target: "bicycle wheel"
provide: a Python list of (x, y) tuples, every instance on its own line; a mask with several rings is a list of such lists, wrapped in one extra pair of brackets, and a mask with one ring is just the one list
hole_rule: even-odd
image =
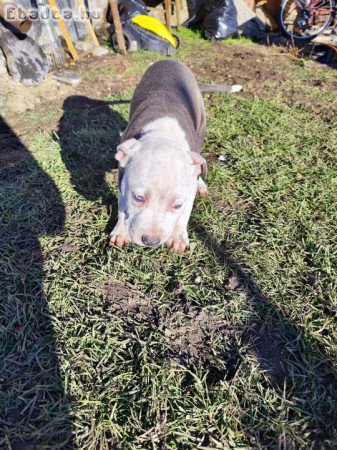
[(279, 23), (283, 33), (286, 37), (303, 41), (309, 41), (324, 31), (332, 22), (334, 13), (334, 0), (283, 0), (283, 1), (279, 9)]

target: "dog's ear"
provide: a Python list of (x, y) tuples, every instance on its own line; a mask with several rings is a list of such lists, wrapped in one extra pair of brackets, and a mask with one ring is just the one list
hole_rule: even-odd
[(202, 177), (206, 177), (207, 175), (207, 163), (206, 161), (199, 153), (195, 152), (190, 152), (189, 155), (192, 161), (192, 163), (196, 168), (196, 175), (202, 175)]
[(128, 162), (133, 155), (140, 149), (141, 145), (139, 141), (133, 138), (132, 138), (128, 140), (127, 140), (120, 144), (117, 148), (117, 152), (115, 156), (116, 160), (120, 162), (119, 163), (121, 167), (125, 167)]

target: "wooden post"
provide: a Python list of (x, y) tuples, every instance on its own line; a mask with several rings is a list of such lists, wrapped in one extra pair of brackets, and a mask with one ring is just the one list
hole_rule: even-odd
[(180, 0), (175, 0), (174, 7), (175, 7), (176, 19), (176, 24), (178, 30), (181, 25), (180, 10), (181, 5), (180, 4)]
[(117, 0), (109, 0), (109, 4), (111, 9), (114, 27), (117, 39), (118, 47), (119, 47), (119, 51), (122, 55), (126, 55), (127, 51), (126, 50), (125, 42), (122, 27), (120, 17), (118, 9), (118, 4)]
[(83, 3), (83, 0), (76, 0), (84, 20), (85, 24), (93, 42), (95, 47), (98, 47), (99, 45), (95, 32), (91, 23), (88, 17), (86, 8), (85, 7)]
[(79, 59), (78, 54), (71, 40), (71, 38), (68, 32), (64, 22), (61, 16), (57, 6), (55, 0), (48, 0), (50, 6), (52, 10), (53, 14), (57, 21), (60, 29), (62, 33), (67, 45), (70, 52), (74, 60), (76, 61)]
[(166, 25), (169, 31), (171, 32), (171, 0), (165, 0), (165, 4), (166, 20)]

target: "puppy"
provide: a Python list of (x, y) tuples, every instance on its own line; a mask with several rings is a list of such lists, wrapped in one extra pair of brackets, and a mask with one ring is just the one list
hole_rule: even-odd
[(207, 169), (206, 161), (200, 154), (204, 139), (206, 122), (204, 103), (194, 75), (184, 64), (173, 60), (161, 60), (148, 68), (137, 87), (132, 98), (129, 123), (117, 148), (116, 158), (119, 162), (119, 179), (118, 222), (110, 236), (110, 246), (123, 246), (131, 242), (148, 248), (166, 244), (175, 252), (184, 252), (189, 244), (187, 226), (197, 191), (202, 196), (207, 195), (207, 187), (202, 177), (206, 175)]

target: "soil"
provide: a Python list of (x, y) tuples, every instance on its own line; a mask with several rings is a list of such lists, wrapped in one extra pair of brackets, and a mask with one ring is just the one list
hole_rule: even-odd
[(260, 329), (256, 329), (254, 333), (253, 344), (253, 350), (259, 362), (261, 369), (265, 371), (269, 376), (272, 383), (282, 386), (285, 379), (287, 359), (289, 356), (286, 347), (287, 340), (280, 334), (279, 330), (268, 327), (261, 327)]
[[(158, 334), (158, 340), (164, 350), (165, 357), (173, 364), (179, 363), (188, 366), (197, 366), (201, 365), (208, 368), (213, 377), (231, 378), (238, 367), (239, 359), (236, 349), (236, 344), (238, 336), (238, 330), (234, 329), (225, 322), (222, 317), (210, 314), (193, 305), (189, 302), (178, 300), (168, 309), (158, 307), (155, 296), (146, 296), (132, 286), (127, 286), (115, 281), (111, 281), (102, 287), (104, 308), (111, 318), (120, 319), (126, 328), (135, 333), (137, 337), (141, 336), (150, 332)], [(209, 352), (212, 347), (213, 352)]]

